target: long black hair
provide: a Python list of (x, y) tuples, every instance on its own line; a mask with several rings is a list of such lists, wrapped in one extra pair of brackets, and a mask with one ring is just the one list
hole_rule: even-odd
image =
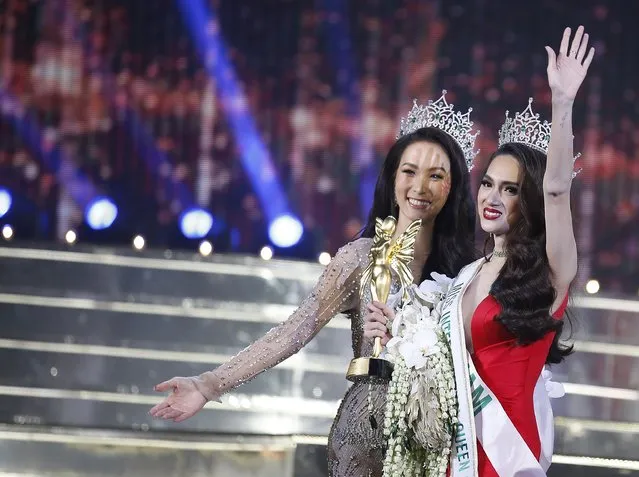
[(450, 193), (444, 206), (435, 219), (431, 251), (424, 265), (420, 281), (428, 277), (434, 271), (454, 278), (463, 267), (475, 259), (475, 250), (473, 240), (475, 224), (475, 211), (470, 186), (470, 175), (461, 149), (451, 136), (438, 129), (429, 127), (419, 129), (398, 139), (391, 148), (385, 160), (376, 183), (373, 204), (361, 236), (371, 238), (375, 236), (375, 218), (383, 219), (391, 215), (397, 216), (397, 209), (393, 204), (395, 179), (402, 155), (408, 146), (416, 142), (427, 141), (439, 144), (450, 158), (452, 180)]
[[(501, 312), (495, 319), (501, 323), (516, 337), (518, 344), (523, 345), (529, 344), (542, 338), (549, 332), (556, 332), (546, 363), (559, 363), (572, 352), (572, 347), (561, 344), (560, 337), (565, 322), (552, 317), (550, 311), (556, 299), (556, 292), (551, 281), (551, 271), (546, 252), (546, 232), (543, 187), (543, 179), (546, 167), (546, 155), (526, 145), (513, 143), (508, 143), (497, 149), (490, 159), (488, 165), (499, 155), (511, 155), (520, 163), (523, 173), (519, 194), (520, 219), (510, 229), (506, 235), (506, 246), (508, 254), (504, 265), (492, 286), (490, 293), (501, 306)], [(566, 313), (565, 320), (571, 323), (570, 313)]]

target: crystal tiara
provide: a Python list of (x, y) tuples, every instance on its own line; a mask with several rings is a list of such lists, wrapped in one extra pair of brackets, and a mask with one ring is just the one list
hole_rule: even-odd
[(398, 139), (421, 128), (430, 127), (439, 129), (451, 136), (462, 150), (468, 169), (472, 170), (474, 159), (478, 152), (474, 150), (475, 140), (480, 131), (472, 132), (473, 123), (470, 119), (471, 108), (464, 114), (453, 109), (454, 104), (448, 104), (445, 97), (447, 91), (443, 90), (440, 98), (435, 101), (429, 100), (427, 105), (418, 105), (417, 100), (413, 100), (413, 107), (405, 118), (401, 118)]
[[(539, 114), (533, 112), (531, 106), (534, 98), (529, 98), (527, 109), (520, 113), (516, 112), (514, 118), (509, 117), (509, 111), (505, 112), (506, 119), (499, 131), (499, 137), (498, 146), (500, 147), (505, 144), (510, 143), (517, 143), (526, 145), (547, 155), (551, 134), (551, 123), (545, 120), (540, 121)], [(573, 159), (573, 164), (582, 155), (579, 152)], [(573, 178), (582, 170), (573, 171)]]
[(499, 140), (498, 145), (501, 146), (507, 143), (518, 143), (526, 145), (543, 153), (547, 154), (551, 131), (551, 123), (545, 120), (540, 121), (539, 114), (533, 112), (531, 107), (533, 99), (529, 97), (528, 106), (522, 113), (516, 112), (514, 118), (509, 117), (509, 111), (505, 112), (506, 119), (499, 131)]

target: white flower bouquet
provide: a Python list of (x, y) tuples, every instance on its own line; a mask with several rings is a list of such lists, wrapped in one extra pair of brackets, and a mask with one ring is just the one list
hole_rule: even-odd
[(392, 338), (385, 347), (384, 358), (394, 363), (394, 370), (388, 389), (384, 425), (384, 431), (387, 447), (383, 470), (383, 477), (409, 476), (445, 476), (451, 451), (453, 431), (457, 421), (457, 402), (452, 357), (447, 338), (439, 323), (443, 300), (451, 282), (447, 276), (432, 273), (433, 280), (424, 281), (419, 287), (412, 285), (408, 291), (409, 299), (404, 301), (397, 311), (391, 329)]

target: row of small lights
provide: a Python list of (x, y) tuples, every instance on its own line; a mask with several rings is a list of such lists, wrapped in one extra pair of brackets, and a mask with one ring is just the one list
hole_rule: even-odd
[[(596, 279), (591, 279), (586, 283), (585, 290), (588, 294), (595, 294), (599, 292), (600, 288), (600, 284)], [(203, 256), (209, 256), (213, 251), (213, 245), (208, 241), (204, 240), (199, 245), (199, 253)], [(146, 243), (144, 237), (140, 235), (136, 235), (133, 239), (132, 244), (134, 249), (141, 250), (144, 248)], [(272, 259), (274, 255), (273, 249), (268, 246), (264, 246), (260, 251), (260, 257), (267, 261)], [(322, 252), (317, 259), (320, 264), (325, 266), (329, 264), (331, 260), (331, 255), (327, 252)], [(9, 225), (5, 225), (2, 229), (2, 235), (5, 240), (10, 240), (13, 236), (13, 228)], [(70, 230), (65, 235), (65, 239), (68, 244), (76, 243), (77, 237), (76, 231)]]
[[(268, 246), (264, 246), (260, 251), (260, 256), (262, 259), (267, 261), (273, 258), (274, 253), (272, 248)], [(325, 266), (329, 264), (332, 258), (328, 252), (321, 252), (318, 257), (318, 261), (321, 265)]]
[[(199, 252), (202, 256), (210, 256), (213, 252), (213, 246), (210, 241), (205, 240), (200, 243), (198, 248)], [(132, 241), (133, 248), (137, 250), (143, 250), (146, 244), (145, 238), (141, 235), (136, 235)], [(272, 248), (268, 246), (264, 246), (260, 251), (259, 256), (266, 261), (273, 259), (274, 253)], [(12, 240), (14, 233), (13, 228), (9, 225), (5, 225), (2, 229), (2, 235), (5, 240)], [(77, 240), (77, 233), (73, 230), (68, 230), (65, 235), (65, 241), (72, 246)], [(331, 255), (327, 252), (322, 252), (318, 258), (318, 262), (322, 265), (328, 265), (331, 260)]]

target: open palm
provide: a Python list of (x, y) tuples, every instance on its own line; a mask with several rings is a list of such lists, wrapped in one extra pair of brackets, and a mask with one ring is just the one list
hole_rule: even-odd
[(562, 99), (570, 101), (574, 100), (579, 89), (585, 77), (594, 56), (595, 51), (592, 46), (588, 51), (588, 45), (589, 35), (585, 33), (582, 25), (577, 30), (571, 44), (570, 45), (571, 29), (566, 27), (563, 34), (558, 57), (552, 48), (546, 47), (548, 55), (548, 66), (547, 71), (549, 84), (553, 94), (553, 98)]
[(149, 413), (154, 417), (179, 422), (183, 421), (191, 417), (203, 408), (207, 401), (207, 399), (196, 387), (192, 379), (183, 377), (176, 377), (155, 386), (155, 390), (161, 392), (172, 391), (163, 401), (152, 408)]

